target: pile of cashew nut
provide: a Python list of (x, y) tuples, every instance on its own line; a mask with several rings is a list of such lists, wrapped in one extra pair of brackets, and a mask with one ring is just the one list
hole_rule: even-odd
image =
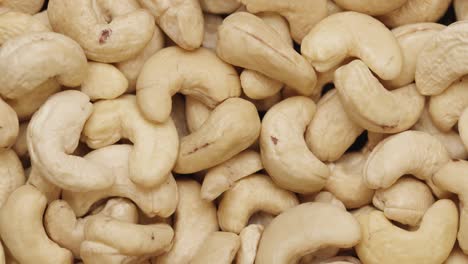
[(468, 264), (468, 0), (47, 0), (0, 0), (0, 264), (419, 264)]

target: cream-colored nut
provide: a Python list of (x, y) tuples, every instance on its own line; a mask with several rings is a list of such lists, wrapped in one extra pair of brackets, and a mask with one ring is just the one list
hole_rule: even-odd
[(273, 79), (280, 81), (294, 89), (301, 94), (308, 95), (312, 93), (316, 82), (316, 76), (314, 70), (307, 61), (290, 46), (283, 38), (283, 37), (265, 22), (254, 15), (244, 12), (240, 12), (231, 15), (224, 20), (218, 31), (217, 55), (225, 61), (234, 65), (257, 71)]
[(25, 122), (20, 124), (19, 129), (18, 136), (16, 141), (12, 148), (20, 159), (21, 160), (25, 160), (29, 159), (29, 155), (27, 147), (27, 127), (29, 123)]
[(147, 120), (139, 110), (136, 97), (133, 95), (127, 95), (116, 99), (100, 101), (94, 104), (92, 113), (85, 125), (83, 131), (82, 139), (86, 142), (88, 146), (95, 149), (111, 145), (117, 142), (122, 138), (127, 138), (135, 144), (129, 160), (130, 178), (135, 184), (148, 188), (159, 186), (167, 180), (172, 169), (176, 161), (179, 145), (179, 140), (176, 128), (171, 118), (167, 119), (164, 123), (153, 123)]
[(328, 247), (347, 248), (356, 245), (361, 239), (359, 224), (355, 218), (349, 213), (333, 205), (322, 203), (304, 203), (288, 210), (277, 216), (265, 230), (260, 241), (259, 248), (257, 253), (256, 264), (262, 264), (295, 263), (304, 255), (315, 251), (323, 247)]
[(204, 178), (201, 190), (201, 194), (202, 198), (210, 201), (214, 200), (224, 192), (232, 188), (236, 182), (263, 169), (260, 155), (258, 152), (250, 150), (245, 150), (232, 158), (208, 170)]
[(0, 120), (0, 152), (4, 150), (8, 149), (14, 145), (18, 136), (19, 130), (19, 122), (18, 117), (15, 111), (4, 101), (0, 97), (0, 114), (2, 117)]
[(275, 217), (274, 215), (260, 211), (255, 213), (249, 218), (248, 225), (252, 225), (252, 224), (256, 225), (260, 225), (264, 227), (264, 228), (268, 226)]
[(408, 231), (394, 225), (386, 218), (382, 212), (375, 210), (357, 216), (361, 226), (362, 240), (356, 247), (357, 254), (363, 263), (369, 263), (392, 264), (396, 263), (407, 264), (419, 263), (434, 264), (441, 263), (448, 257), (456, 239), (457, 228), (458, 224), (458, 214), (456, 206), (451, 200), (443, 199), (436, 202), (428, 209), (423, 218), (419, 228), (415, 231)]
[(135, 91), (137, 79), (145, 62), (154, 54), (158, 51), (164, 48), (164, 42), (165, 38), (163, 32), (157, 26), (154, 31), (153, 35), (151, 39), (141, 52), (136, 55), (135, 57), (128, 60), (116, 63), (115, 65), (123, 74), (127, 78), (128, 82), (128, 87), (127, 91), (131, 92)]
[(332, 90), (324, 95), (317, 104), (317, 110), (308, 126), (305, 134), (305, 138), (307, 145), (314, 154), (322, 161), (337, 161), (353, 143), (356, 139), (365, 130), (351, 120), (343, 107), (336, 90)]
[(23, 13), (19, 12), (11, 11), (0, 14), (0, 46), (4, 44), (8, 40), (16, 37), (22, 35), (33, 32), (46, 32), (51, 30), (42, 24), (38, 19), (28, 14)]
[(405, 4), (409, 0), (399, 0), (387, 1), (383, 2), (378, 0), (335, 0), (334, 1), (337, 5), (344, 9), (366, 14), (374, 16), (377, 15), (382, 15), (390, 12), (400, 7)]
[(84, 239), (84, 226), (90, 219), (101, 216), (109, 216), (115, 219), (131, 223), (138, 223), (138, 212), (136, 206), (128, 200), (120, 198), (116, 198), (108, 201), (102, 210), (95, 214), (90, 215), (83, 218), (77, 218), (71, 207), (64, 200), (56, 200), (49, 204), (44, 216), (44, 225), (47, 232), (51, 239), (61, 246), (70, 250), (73, 254), (75, 258), (80, 258), (80, 246)]
[(314, 198), (314, 202), (327, 203), (331, 204), (346, 211), (346, 208), (344, 204), (336, 197), (331, 193), (326, 191), (320, 191)]
[(432, 135), (438, 139), (444, 145), (452, 159), (466, 159), (468, 156), (468, 152), (464, 146), (459, 134), (454, 131), (450, 130), (446, 132), (440, 131), (434, 124), (428, 112), (427, 108), (426, 108), (420, 118), (418, 122), (413, 126), (413, 130), (426, 132)]
[(436, 138), (427, 133), (418, 131), (406, 131), (387, 138), (379, 143), (370, 154), (366, 162), (364, 169), (364, 180), (367, 186), (373, 189), (383, 188), (387, 188), (394, 184), (399, 178), (406, 174), (410, 174), (422, 180), (425, 180), (429, 186), (439, 198), (447, 194), (439, 190), (433, 183), (431, 178), (443, 165), (450, 161), (450, 157), (447, 151), (441, 142)]
[(468, 262), (468, 255), (465, 255), (461, 250), (458, 245), (455, 245), (455, 246), (449, 256), (445, 261), (443, 264), (467, 264)]
[(30, 170), (28, 179), (27, 180), (26, 184), (34, 186), (37, 190), (38, 190), (46, 197), (47, 201), (48, 204), (55, 200), (59, 199), (61, 193), (61, 189), (57, 186), (49, 181), (43, 176), (42, 175), (34, 165)]
[(177, 130), (179, 138), (186, 136), (190, 133), (187, 125), (186, 114), (186, 100), (183, 95), (179, 94), (177, 94), (173, 96), (172, 101), (172, 107), (171, 118), (173, 121)]
[(200, 0), (200, 4), (203, 11), (206, 12), (216, 14), (227, 14), (232, 13), (238, 9), (241, 5), (240, 1), (238, 0)]
[(273, 181), (266, 175), (259, 174), (255, 174), (238, 181), (231, 189), (225, 192), (218, 206), (218, 218), (219, 224), (222, 230), (239, 234), (247, 224), (250, 217), (255, 212), (260, 211), (275, 215), (277, 215), (288, 209), (298, 205), (298, 200), (294, 193), (285, 190), (275, 185)]
[(44, 3), (44, 0), (5, 0), (0, 3), (0, 8), (3, 7), (22, 12), (30, 14), (34, 14), (38, 12), (42, 7)]
[(47, 10), (44, 10), (44, 11), (37, 13), (33, 16), (35, 18), (41, 22), (49, 31), (51, 31), (53, 30), (51, 25), (50, 24), (47, 12)]
[(71, 252), (59, 246), (49, 239), (44, 229), (42, 219), (47, 203), (45, 196), (31, 185), (24, 185), (13, 192), (0, 210), (0, 230), (4, 244), (11, 252), (14, 258), (21, 263), (27, 264), (31, 263), (42, 264), (50, 263), (65, 264), (73, 264), (73, 257)]
[(253, 13), (266, 12), (276, 12), (282, 15), (288, 20), (291, 30), (291, 36), (297, 43), (301, 43), (305, 35), (321, 20), (327, 16), (327, 0), (307, 0), (290, 2), (279, 0), (270, 1), (268, 0), (240, 0), (246, 7), (248, 11)]
[(408, 85), (392, 91), (388, 91), (372, 73), (362, 60), (356, 60), (348, 64), (339, 68), (335, 73), (335, 78), (334, 82), (336, 86), (340, 100), (346, 112), (352, 120), (362, 127), (370, 131), (381, 133), (397, 133), (408, 129), (416, 123), (424, 110), (425, 101), (425, 97), (419, 94), (418, 90), (414, 84)]
[(272, 96), (267, 98), (258, 100), (254, 100), (249, 98), (245, 98), (254, 104), (259, 112), (266, 112), (272, 107), (276, 104), (280, 102), (283, 98), (282, 94), (280, 91)]
[(367, 15), (354, 12), (342, 12), (330, 16), (324, 19), (313, 28), (304, 39), (301, 48), (302, 55), (320, 72), (324, 72), (329, 70), (342, 62), (345, 58), (352, 57), (356, 57), (364, 61), (367, 66), (381, 78), (385, 80), (389, 80), (398, 77), (402, 69), (403, 59), (401, 50), (395, 37), (381, 22)]
[(77, 156), (71, 155), (79, 143), (79, 138), (83, 127), (87, 119), (91, 114), (92, 110), (92, 106), (87, 95), (78, 91), (70, 90), (52, 95), (47, 101), (35, 114), (29, 124), (27, 134), (27, 139), (28, 149), (32, 163), (47, 180), (64, 189), (76, 191), (84, 191), (104, 189), (109, 187), (114, 183), (114, 178), (109, 169)]
[(76, 192), (64, 191), (61, 198), (66, 201), (71, 206), (78, 217), (85, 215), (94, 203), (100, 200), (111, 197), (124, 197), (131, 200), (147, 215), (151, 217), (156, 216), (167, 217), (173, 214), (177, 205), (178, 200), (177, 187), (173, 176), (169, 175), (167, 181), (160, 186), (151, 188), (147, 188), (134, 184), (129, 177), (129, 160), (134, 147), (127, 145), (112, 145), (94, 151), (85, 156), (85, 159), (110, 169), (115, 177), (115, 181), (113, 185), (106, 189), (87, 192)]
[(440, 130), (445, 131), (449, 131), (457, 123), (460, 116), (463, 111), (468, 105), (468, 76), (466, 76), (450, 85), (445, 91), (438, 95), (432, 96), (430, 97), (429, 106), (429, 112), (432, 119), (434, 123)]
[(143, 7), (150, 11), (155, 18), (157, 23), (170, 39), (183, 49), (192, 50), (199, 48), (203, 39), (203, 14), (198, 0), (170, 0), (166, 1), (152, 0), (138, 0)]
[(437, 34), (429, 41), (426, 44), (419, 54), (416, 66), (415, 80), (419, 92), (424, 95), (435, 95), (440, 94), (444, 91), (454, 82), (468, 73), (468, 68), (465, 62), (465, 50), (468, 46), (468, 21), (462, 21), (452, 24)]
[(152, 121), (163, 122), (169, 117), (171, 110), (171, 97), (178, 92), (192, 96), (212, 108), (228, 98), (232, 97), (236, 97), (240, 95), (240, 83), (238, 75), (233, 67), (219, 59), (214, 53), (206, 49), (202, 48), (192, 52), (189, 52), (177, 47), (170, 47), (159, 51), (148, 60), (143, 67), (137, 81), (137, 96), (139, 107), (148, 119)]
[(217, 165), (231, 158), (242, 151), (248, 148), (259, 136), (261, 125), (257, 110), (253, 104), (243, 99), (237, 98), (230, 98), (225, 101), (215, 108), (209, 117), (198, 130), (187, 136), (181, 139), (178, 158), (173, 171), (184, 174), (197, 172)]
[(89, 59), (100, 62), (117, 62), (127, 60), (136, 56), (145, 47), (152, 37), (155, 26), (154, 19), (151, 14), (139, 7), (136, 1), (128, 0), (116, 2), (112, 1), (99, 1), (91, 2), (84, 0), (50, 0), (48, 6), (48, 16), (52, 26), (55, 31), (68, 36), (80, 44)]
[(114, 66), (109, 64), (94, 62), (88, 62), (88, 72), (87, 76), (83, 81), (81, 85), (81, 91), (89, 96), (91, 100), (108, 99), (113, 99), (118, 97), (126, 91), (128, 87), (128, 81), (124, 75)]
[(228, 232), (213, 232), (203, 243), (203, 244), (190, 262), (192, 264), (204, 264), (209, 263), (230, 264), (232, 263), (240, 246), (240, 239), (238, 235)]
[(263, 164), (267, 172), (280, 187), (299, 193), (310, 193), (318, 191), (323, 188), (330, 173), (328, 167), (318, 159), (314, 155), (308, 148), (304, 138), (305, 131), (312, 119), (316, 109), (315, 103), (310, 99), (306, 97), (291, 97), (280, 102), (270, 109), (263, 118), (260, 140), (261, 155)]
[(454, 0), (454, 7), (457, 20), (461, 21), (462, 20), (468, 20), (468, 3), (464, 0)]
[(186, 120), (187, 124), (188, 130), (192, 133), (198, 130), (209, 117), (212, 111), (213, 110), (198, 100), (190, 96), (186, 96), (185, 101)]
[[(204, 39), (203, 37), (202, 47), (215, 51), (217, 44), (217, 32), (219, 27), (223, 22), (223, 17), (222, 17), (218, 15), (208, 14), (204, 14)], [(221, 1), (216, 0), (216, 1), (221, 2)]]
[(452, 1), (450, 0), (407, 0), (404, 5), (394, 10), (383, 15), (378, 17), (383, 23), (389, 27), (395, 27), (409, 24), (425, 22), (435, 22), (439, 20), (446, 12), (450, 5)]
[(240, 239), (240, 246), (235, 259), (235, 264), (254, 264), (257, 252), (258, 245), (262, 234), (264, 229), (263, 225), (255, 224), (251, 224), (242, 229), (239, 235)]
[(401, 87), (410, 84), (414, 82), (417, 58), (421, 51), (429, 40), (436, 34), (445, 28), (445, 26), (437, 23), (417, 23), (415, 24), (411, 24), (398, 27), (392, 30), (392, 32), (396, 37), (401, 49), (403, 57), (403, 65), (402, 70), (398, 77), (391, 80), (385, 81), (383, 83), (387, 88), (392, 89)]
[(299, 264), (361, 264), (361, 261), (360, 263), (359, 259), (349, 256), (338, 256), (336, 257), (329, 258), (327, 259), (319, 260), (315, 260), (311, 262), (302, 262)]
[(385, 213), (384, 214), (389, 220), (393, 220), (409, 226), (417, 226), (420, 222), (423, 216), (428, 209), (434, 202), (434, 198), (432, 195), (431, 189), (424, 183), (411, 177), (404, 177), (395, 182), (391, 187), (377, 190), (373, 198), (373, 205)]
[(201, 199), (200, 186), (196, 181), (184, 179), (177, 181), (177, 185), (179, 194), (179, 202), (174, 216), (175, 220), (174, 228), (175, 232), (174, 242), (170, 251), (154, 260), (153, 263), (158, 264), (189, 263), (203, 245), (204, 241), (214, 232), (218, 230), (218, 224), (216, 214), (216, 208), (214, 203)]
[(16, 153), (12, 150), (7, 150), (0, 152), (0, 209), (12, 192), (21, 186), (25, 183), (25, 176), (23, 168), (21, 163)]
[(1, 96), (8, 99), (16, 99), (32, 91), (52, 77), (62, 85), (72, 87), (80, 85), (86, 76), (87, 72), (87, 63), (86, 58), (80, 46), (71, 39), (63, 35), (51, 32), (43, 32), (39, 33), (31, 33), (14, 38), (4, 43), (0, 50), (0, 83), (2, 83), (0, 90)]

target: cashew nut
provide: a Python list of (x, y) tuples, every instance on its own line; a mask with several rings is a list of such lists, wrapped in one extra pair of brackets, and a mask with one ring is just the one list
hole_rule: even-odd
[(239, 0), (200, 0), (200, 4), (203, 11), (210, 13), (217, 14), (227, 14), (232, 13), (236, 10), (241, 6), (241, 4)]
[(0, 120), (0, 152), (4, 151), (4, 150), (8, 149), (14, 145), (19, 133), (19, 122), (18, 117), (15, 111), (5, 102), (0, 98), (0, 116), (3, 116)]
[(203, 243), (197, 253), (190, 262), (192, 264), (204, 264), (209, 263), (230, 264), (232, 263), (240, 246), (240, 239), (238, 235), (228, 232), (213, 232)]
[(0, 14), (0, 46), (4, 44), (7, 40), (15, 38), (15, 37), (33, 32), (46, 32), (51, 30), (42, 24), (39, 20), (32, 16), (24, 13), (18, 12), (11, 11)]
[(457, 20), (461, 21), (462, 20), (468, 20), (468, 4), (466, 1), (462, 0), (454, 0), (454, 3), (453, 3)]
[(377, 0), (334, 0), (335, 3), (343, 9), (350, 10), (375, 16), (376, 15), (382, 15), (390, 12), (404, 5), (408, 0), (400, 0), (386, 1), (384, 2)]
[(450, 0), (408, 0), (404, 5), (394, 10), (383, 15), (378, 17), (384, 24), (390, 27), (395, 27), (408, 24), (426, 22), (435, 22), (439, 20), (446, 12), (450, 5), (452, 1)]
[(240, 246), (236, 256), (235, 264), (254, 264), (257, 252), (258, 245), (262, 234), (264, 229), (263, 225), (255, 224), (251, 224), (242, 229), (239, 235), (240, 239)]
[(89, 96), (91, 100), (108, 99), (113, 99), (118, 97), (126, 91), (128, 87), (128, 82), (125, 76), (114, 66), (109, 64), (93, 62), (88, 62), (88, 72), (87, 76), (83, 81), (81, 85), (81, 91)]
[(38, 12), (42, 7), (44, 3), (44, 0), (3, 0), (0, 4), (0, 8), (5, 7), (14, 10), (30, 14), (34, 14)]
[(22, 165), (16, 153), (12, 150), (7, 150), (0, 152), (0, 209), (12, 192), (21, 186), (25, 183), (25, 177)]

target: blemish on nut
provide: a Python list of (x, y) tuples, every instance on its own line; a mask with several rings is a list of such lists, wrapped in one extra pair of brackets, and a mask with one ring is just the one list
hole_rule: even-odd
[(279, 142), (278, 138), (277, 138), (273, 136), (271, 136), (271, 140), (275, 146), (276, 144), (277, 146), (278, 140)]
[(199, 147), (194, 148), (193, 150), (187, 153), (187, 155), (192, 154), (196, 152), (201, 149), (208, 147), (211, 143), (205, 143), (205, 144)]
[(103, 44), (106, 43), (107, 39), (111, 36), (112, 32), (112, 30), (110, 29), (106, 29), (101, 32), (101, 35), (99, 39), (99, 44)]

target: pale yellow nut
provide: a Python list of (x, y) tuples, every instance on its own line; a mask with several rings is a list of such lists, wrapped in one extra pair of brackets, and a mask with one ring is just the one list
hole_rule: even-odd
[(253, 224), (247, 226), (241, 231), (239, 235), (240, 239), (240, 246), (235, 259), (235, 264), (254, 264), (255, 259), (259, 242), (264, 229), (263, 225)]
[(402, 52), (394, 35), (381, 22), (370, 16), (354, 12), (342, 12), (327, 17), (318, 23), (305, 37), (301, 46), (301, 52), (306, 59), (312, 64), (317, 71), (324, 72), (329, 70), (340, 63), (345, 59), (349, 57), (356, 57), (363, 61), (366, 65), (382, 79), (387, 80), (395, 78), (400, 74), (403, 64)]
[(4, 44), (8, 40), (21, 35), (34, 32), (43, 32), (52, 31), (39, 21), (40, 20), (28, 14), (12, 11), (11, 11), (0, 14), (0, 46)]
[(18, 117), (15, 111), (4, 101), (0, 97), (0, 114), (2, 117), (0, 120), (0, 152), (10, 148), (14, 145), (18, 136), (19, 130), (19, 122)]
[(241, 5), (240, 1), (238, 0), (200, 0), (200, 4), (203, 11), (206, 12), (216, 14), (228, 14), (233, 12), (237, 10)]
[(0, 152), (0, 207), (3, 206), (12, 192), (21, 186), (25, 183), (25, 176), (23, 168), (21, 163), (16, 153), (12, 150), (7, 150)]
[(83, 81), (81, 85), (81, 91), (89, 96), (91, 100), (108, 99), (113, 99), (118, 97), (126, 91), (128, 87), (128, 81), (124, 75), (114, 66), (109, 64), (93, 62), (88, 62), (88, 70), (87, 77)]
[(213, 232), (205, 241), (197, 253), (190, 262), (192, 264), (204, 264), (209, 263), (230, 264), (232, 263), (240, 246), (240, 240), (239, 236), (233, 233), (227, 232)]
[(376, 15), (380, 15), (388, 13), (400, 7), (405, 4), (409, 0), (399, 0), (387, 1), (383, 2), (378, 0), (333, 0), (337, 5), (344, 9), (358, 12), (366, 14), (375, 16)]
[(361, 227), (362, 239), (356, 247), (356, 251), (360, 260), (364, 263), (392, 264), (396, 263), (407, 264), (419, 263), (434, 264), (442, 263), (449, 255), (452, 248), (456, 240), (456, 236), (458, 223), (458, 213), (455, 205), (451, 200), (443, 199), (434, 203), (426, 212), (418, 229), (414, 231), (408, 231), (396, 226), (386, 218), (382, 212), (372, 209), (357, 216)]
[(38, 12), (42, 7), (44, 3), (44, 0), (3, 0), (0, 4), (0, 8), (3, 7), (8, 8), (13, 10), (30, 14), (34, 14)]
[(459, 21), (468, 19), (468, 4), (466, 1), (462, 0), (454, 0), (454, 7), (457, 20)]

